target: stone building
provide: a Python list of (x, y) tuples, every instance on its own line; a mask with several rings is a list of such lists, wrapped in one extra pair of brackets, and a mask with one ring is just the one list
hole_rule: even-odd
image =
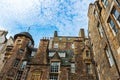
[(88, 38), (85, 37), (84, 31), (82, 28), (78, 37), (76, 36), (58, 36), (57, 31), (56, 32), (55, 30), (54, 37), (47, 39), (45, 38), (40, 40), (40, 43), (38, 48), (34, 48), (34, 42), (31, 35), (27, 32), (23, 32), (15, 35), (14, 38), (14, 45), (12, 49), (7, 53), (6, 54), (10, 55), (10, 56), (2, 69), (1, 73), (0, 74), (0, 80), (96, 80), (96, 76), (94, 68), (95, 67), (93, 63), (90, 47), (90, 43), (88, 39)]
[(13, 42), (13, 38), (11, 37), (8, 39), (7, 40), (6, 36), (8, 32), (3, 30), (0, 30), (0, 72), (3, 66), (6, 61), (4, 58), (5, 57), (6, 49), (8, 46), (12, 46)]
[(93, 55), (96, 66), (97, 74), (97, 79), (100, 80), (116, 80), (120, 79), (120, 0), (97, 0), (94, 4), (90, 4), (89, 7), (88, 13), (89, 21), (88, 26), (89, 36), (91, 44), (92, 49), (93, 51)]

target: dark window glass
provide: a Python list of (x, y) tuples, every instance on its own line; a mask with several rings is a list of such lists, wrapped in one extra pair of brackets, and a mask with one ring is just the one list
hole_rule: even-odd
[(120, 13), (118, 11), (118, 9), (117, 11), (114, 7), (112, 11), (112, 12), (114, 16), (117, 21), (118, 25), (120, 25)]
[(13, 63), (13, 66), (16, 67), (17, 67), (20, 61), (20, 59), (15, 59)]
[(58, 62), (52, 62), (51, 65), (51, 72), (58, 72), (60, 67), (60, 63)]
[(102, 0), (102, 2), (105, 7), (105, 9), (108, 5), (108, 0)]
[(86, 57), (90, 57), (90, 52), (88, 51), (86, 51)]
[(23, 71), (18, 71), (16, 80), (23, 80), (21, 79)]
[(109, 22), (110, 26), (115, 33), (116, 35), (118, 32), (118, 30), (115, 25), (112, 19), (110, 18), (109, 17)]
[(91, 71), (90, 63), (87, 63), (86, 66), (86, 71), (88, 75), (89, 73), (90, 75)]
[(58, 80), (58, 75), (54, 75), (52, 74), (51, 73), (50, 78), (49, 80)]

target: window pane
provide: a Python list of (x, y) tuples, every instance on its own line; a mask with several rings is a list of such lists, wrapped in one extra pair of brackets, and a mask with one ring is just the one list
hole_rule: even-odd
[(58, 43), (54, 43), (54, 48), (58, 48)]
[(101, 37), (103, 37), (103, 30), (101, 24), (99, 22), (98, 29)]
[(90, 52), (88, 51), (86, 51), (86, 57), (90, 57)]
[(110, 26), (115, 33), (116, 35), (118, 32), (118, 30), (115, 25), (112, 19), (110, 18), (109, 22)]
[(108, 5), (108, 0), (102, 0), (103, 4), (105, 7), (105, 9)]
[(49, 80), (58, 80), (58, 75), (54, 75), (52, 74), (51, 73), (50, 78)]
[(75, 63), (71, 63), (71, 73), (75, 73)]
[(26, 68), (27, 62), (28, 61), (23, 61), (21, 67), (22, 70)]
[(64, 52), (58, 52), (58, 53), (60, 57), (65, 57), (66, 55), (66, 53)]
[(91, 68), (90, 63), (87, 63), (86, 66), (86, 70), (87, 74), (91, 74)]
[(58, 72), (60, 67), (60, 63), (58, 62), (52, 62), (51, 65), (51, 72)]
[(13, 66), (16, 67), (17, 67), (20, 61), (20, 59), (15, 59), (13, 63)]
[(54, 52), (49, 52), (49, 57), (54, 57), (52, 56), (56, 53)]
[(114, 63), (112, 55), (110, 50), (107, 46), (105, 49), (106, 54), (108, 58), (108, 60), (110, 64), (111, 67)]
[(22, 75), (23, 71), (18, 71), (17, 78), (16, 80), (21, 80)]

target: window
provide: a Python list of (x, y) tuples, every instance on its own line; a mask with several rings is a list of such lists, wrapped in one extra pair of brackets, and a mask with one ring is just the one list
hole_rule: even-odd
[(105, 49), (105, 52), (107, 56), (108, 60), (110, 64), (111, 67), (114, 63), (112, 55), (110, 50), (107, 46)]
[(22, 40), (17, 40), (17, 44), (21, 44), (22, 42)]
[(86, 51), (86, 57), (90, 57), (90, 51)]
[(103, 36), (103, 30), (101, 24), (99, 22), (98, 27), (99, 33), (102, 38)]
[(23, 71), (18, 71), (16, 80), (21, 80), (22, 75)]
[(22, 54), (24, 53), (24, 50), (23, 49), (19, 49), (19, 53)]
[(91, 67), (90, 63), (87, 63), (86, 66), (86, 70), (87, 74), (91, 74)]
[(75, 73), (75, 63), (71, 63), (71, 73)]
[(120, 1), (118, 0), (116, 0), (119, 7), (120, 7)]
[(62, 39), (63, 38), (59, 38), (60, 42)]
[(32, 44), (32, 41), (29, 41), (28, 44), (29, 48)]
[(73, 43), (71, 47), (72, 47), (73, 50), (74, 48), (74, 44)]
[(6, 39), (4, 35), (0, 36), (0, 43), (4, 43)]
[(70, 38), (67, 38), (67, 40), (70, 40)]
[(113, 32), (115, 36), (118, 32), (118, 31), (112, 19), (110, 17), (108, 21), (108, 22), (110, 26), (113, 31)]
[(31, 80), (43, 80), (41, 78), (42, 74), (41, 71), (38, 70), (38, 71), (33, 72), (32, 75)]
[(17, 67), (20, 61), (20, 59), (15, 59), (13, 63), (13, 66), (16, 67)]
[(52, 74), (51, 73), (50, 78), (49, 80), (58, 80), (58, 75)]
[(102, 0), (102, 2), (105, 8), (108, 6), (108, 0)]
[(64, 52), (58, 52), (58, 53), (60, 57), (65, 57), (66, 55), (66, 53)]
[(117, 22), (120, 27), (120, 13), (118, 11), (118, 9), (117, 11), (114, 7), (112, 11), (114, 17), (117, 21)]
[(52, 62), (51, 65), (51, 72), (58, 72), (60, 67), (60, 63), (58, 62)]
[(52, 56), (56, 53), (54, 52), (49, 52), (49, 57), (54, 57)]
[(27, 62), (28, 61), (23, 61), (21, 67), (22, 71), (23, 70), (26, 68)]
[(54, 48), (58, 48), (58, 43), (54, 43)]
[(33, 57), (36, 53), (36, 51), (32, 51), (31, 56)]
[(98, 13), (96, 9), (94, 12), (95, 17), (99, 16), (98, 15)]

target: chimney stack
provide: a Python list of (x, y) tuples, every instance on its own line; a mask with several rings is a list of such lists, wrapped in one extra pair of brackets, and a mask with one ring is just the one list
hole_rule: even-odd
[(54, 31), (54, 37), (57, 37), (58, 36), (57, 31)]
[(80, 28), (79, 37), (83, 37), (84, 39), (85, 35), (83, 27), (81, 30)]

